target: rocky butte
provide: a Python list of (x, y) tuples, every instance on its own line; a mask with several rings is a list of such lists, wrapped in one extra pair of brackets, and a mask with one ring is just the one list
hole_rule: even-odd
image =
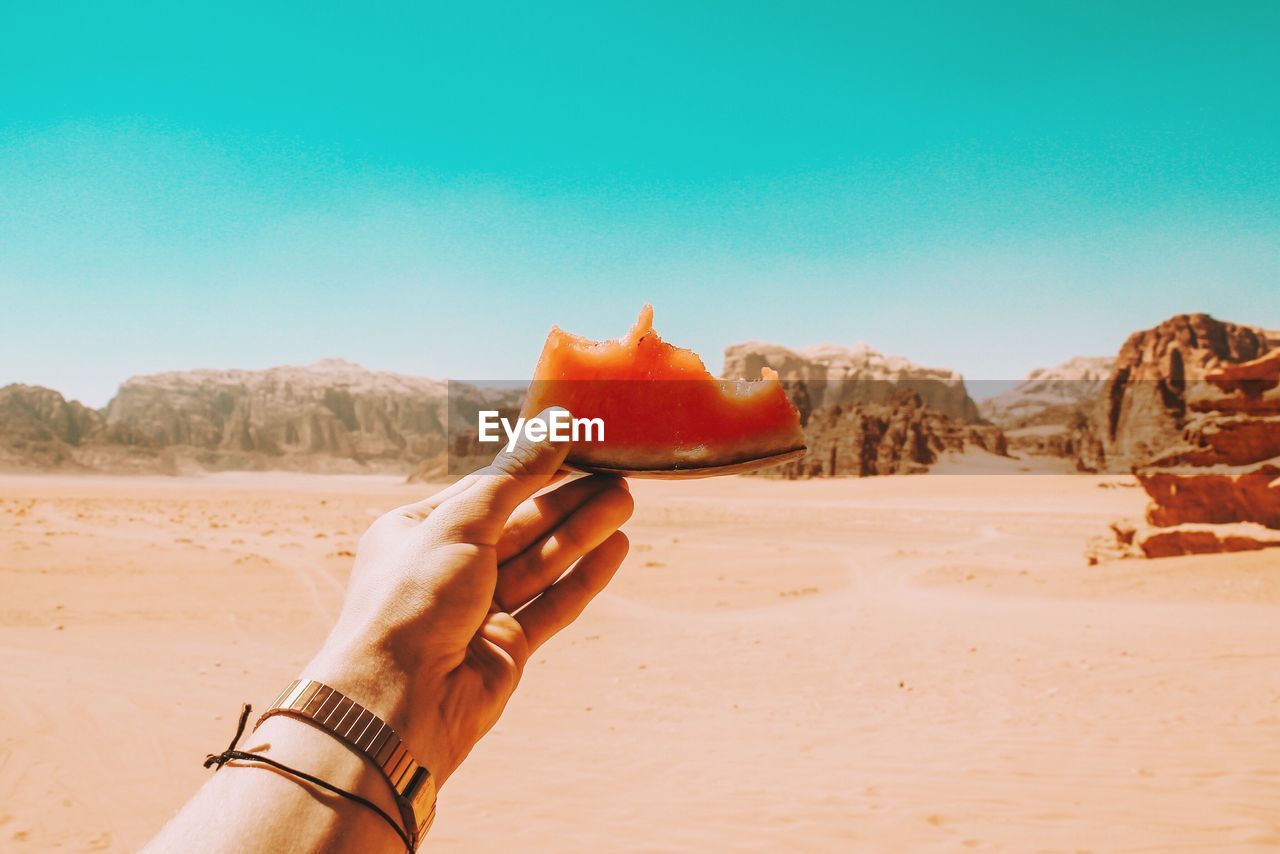
[(725, 350), (723, 376), (730, 379), (752, 379), (760, 377), (760, 368), (767, 365), (777, 371), (804, 417), (813, 410), (837, 404), (886, 403), (900, 388), (914, 391), (926, 406), (948, 417), (973, 423), (980, 419), (978, 408), (969, 395), (962, 376), (956, 371), (921, 366), (903, 357), (887, 355), (863, 343), (849, 348), (827, 344), (797, 350), (761, 342), (749, 342), (730, 346)]
[(1218, 320), (1206, 314), (1187, 314), (1174, 316), (1155, 327), (1132, 334), (1122, 347), (1078, 441), (1078, 457), (1081, 468), (1094, 471), (1128, 471), (1151, 462), (1179, 441), (1188, 416), (1187, 388), (1203, 380), (1206, 374), (1222, 367), (1256, 359), (1275, 347), (1267, 331), (1251, 326)]
[(1108, 467), (1126, 463), (1151, 499), (1144, 525), (1114, 524), (1115, 542), (1096, 543), (1093, 557), (1134, 554), (1156, 557), (1195, 553), (1248, 550), (1280, 546), (1280, 344), (1273, 333), (1252, 327), (1218, 321), (1206, 315), (1181, 315), (1129, 338), (1094, 413), (1092, 452)]
[(23, 467), (52, 468), (74, 464), (77, 448), (84, 442), (99, 436), (104, 421), (99, 413), (75, 401), (67, 401), (59, 392), (41, 387), (15, 384), (0, 388), (0, 466), (11, 468)]
[(730, 379), (758, 377), (762, 365), (776, 369), (787, 393), (800, 411), (809, 453), (803, 458), (766, 471), (762, 475), (789, 478), (924, 473), (944, 452), (977, 448), (1003, 456), (1006, 452), (1005, 438), (998, 427), (984, 424), (959, 372), (922, 366), (902, 357), (886, 355), (862, 343), (848, 349), (831, 344), (795, 350), (772, 344), (750, 342), (726, 348), (723, 376)]
[(1134, 473), (1152, 500), (1145, 517), (1150, 527), (1134, 533), (1130, 541), (1148, 557), (1280, 547), (1280, 349), (1254, 360), (1226, 366), (1206, 374), (1203, 382), (1192, 389), (1187, 401), (1191, 412), (1180, 443)]
[(918, 392), (904, 387), (893, 393), (888, 400), (876, 403), (838, 403), (820, 407), (810, 413), (804, 428), (808, 450), (805, 456), (763, 473), (788, 478), (821, 477), (849, 475), (864, 476), (925, 473), (945, 452), (962, 452), (975, 447), (993, 454), (1007, 455), (1004, 434), (996, 426), (971, 423), (952, 418), (925, 405)]

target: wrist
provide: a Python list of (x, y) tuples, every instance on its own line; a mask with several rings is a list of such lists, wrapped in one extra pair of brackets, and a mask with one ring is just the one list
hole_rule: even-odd
[[(393, 794), (379, 773), (361, 752), (310, 721), (281, 715), (265, 720), (254, 732), (252, 743), (265, 748), (264, 755), (309, 773), (344, 790), (357, 794), (376, 804), (389, 815), (395, 816), (399, 813)], [(334, 807), (349, 816), (363, 814), (363, 809), (352, 809), (352, 803), (337, 799), (332, 802)]]
[(366, 639), (350, 641), (331, 638), (303, 670), (300, 676), (322, 682), (351, 697), (383, 719), (399, 736), (412, 756), (434, 776), (438, 788), (456, 766), (446, 728), (441, 723), (439, 705), (432, 700), (439, 697), (438, 678), (408, 666), (384, 644)]

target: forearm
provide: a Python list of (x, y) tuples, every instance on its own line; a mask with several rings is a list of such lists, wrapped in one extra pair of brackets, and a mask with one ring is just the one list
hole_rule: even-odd
[[(368, 808), (268, 766), (233, 761), (217, 772), (148, 847), (148, 851), (302, 852), (343, 850), (362, 851), (404, 851), (404, 845), (389, 826)], [(393, 818), (399, 815), (386, 781), (366, 758), (306, 722), (281, 716), (272, 718), (241, 741), (240, 749), (262, 754), (374, 802)]]
[[(232, 760), (211, 778), (153, 842), (149, 851), (210, 851), (403, 851), (405, 846), (386, 821), (364, 805), (262, 763)], [(399, 825), (404, 825), (387, 780), (366, 756), (308, 721), (281, 715), (269, 718), (255, 731), (246, 733), (237, 748), (272, 759), (374, 803)], [(372, 708), (401, 733), (411, 713), (406, 676), (369, 649), (339, 650), (330, 643), (303, 671), (303, 676), (326, 683)]]

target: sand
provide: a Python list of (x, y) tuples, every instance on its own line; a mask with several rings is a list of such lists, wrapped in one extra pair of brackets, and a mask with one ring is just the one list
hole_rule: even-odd
[[(678, 483), (636, 482), (631, 555), (613, 585), (576, 625), (539, 651), (505, 717), (443, 791), (430, 851), (1107, 850), (1248, 850), (1280, 845), (1280, 556), (1260, 553), (1085, 565), (1085, 542), (1118, 516), (1139, 514), (1145, 500), (1127, 477), (986, 475), (795, 482), (734, 478)], [(257, 474), (195, 478), (5, 477), (0, 485), (0, 850), (130, 850), (143, 843), (206, 777), (201, 758), (227, 744), (241, 700), (267, 703), (309, 656), (335, 612), (358, 534), (377, 513), (431, 490), (387, 478)]]

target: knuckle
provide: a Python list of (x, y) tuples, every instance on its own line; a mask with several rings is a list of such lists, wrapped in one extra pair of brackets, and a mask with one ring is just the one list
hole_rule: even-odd
[(528, 471), (535, 461), (540, 450), (535, 446), (522, 442), (510, 451), (503, 451), (494, 459), (494, 467), (504, 474), (512, 476), (517, 476)]

